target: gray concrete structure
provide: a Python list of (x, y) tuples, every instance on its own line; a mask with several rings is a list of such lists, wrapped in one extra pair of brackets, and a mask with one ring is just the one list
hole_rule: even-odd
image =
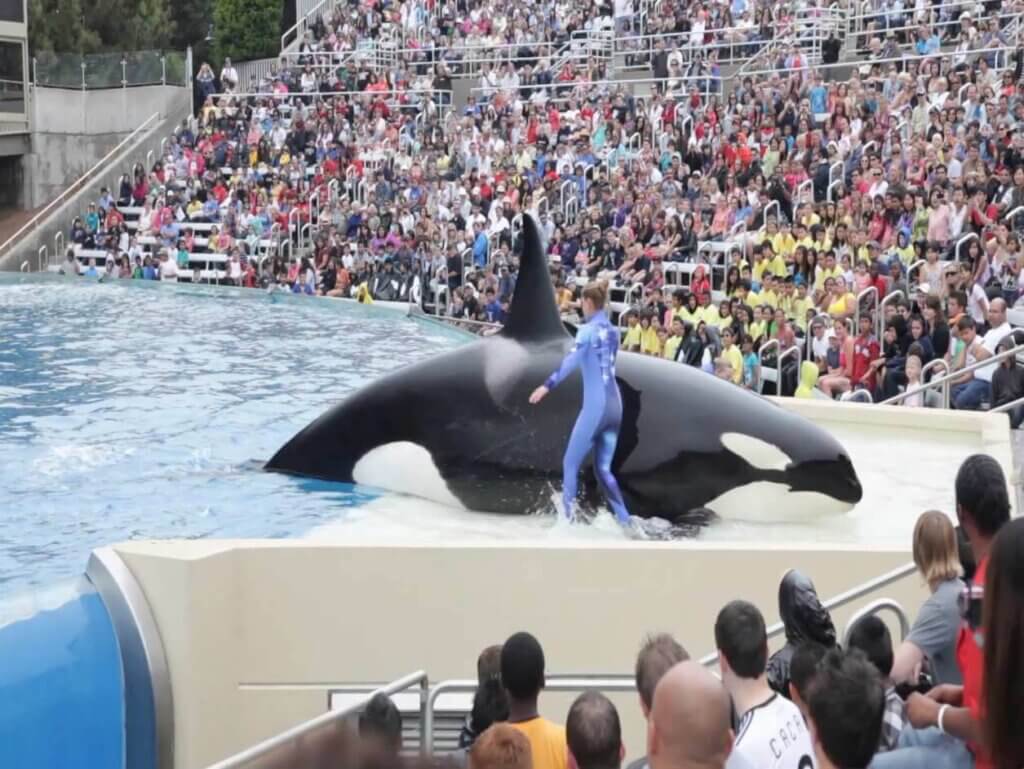
[(80, 90), (34, 87), (31, 100), (32, 127), (31, 148), (23, 158), (23, 207), (35, 208), (46, 204), (58, 196), (71, 184), (155, 113), (166, 116), (180, 112), (183, 100), (189, 99), (188, 89), (178, 86), (151, 86), (97, 90)]
[[(56, 264), (63, 256), (56, 253), (55, 235), (59, 232), (67, 233), (73, 219), (87, 208), (88, 202), (97, 200), (101, 187), (109, 187), (115, 194), (120, 175), (130, 173), (133, 164), (145, 162), (148, 153), (152, 152), (154, 157), (160, 154), (161, 144), (191, 113), (191, 89), (176, 87), (163, 94), (167, 99), (162, 110), (157, 109), (141, 118), (131, 129), (110, 136), (104, 149), (100, 149), (103, 138), (71, 134), (52, 133), (44, 137), (53, 153), (63, 153), (65, 158), (74, 155), (79, 163), (66, 174), (67, 181), (58, 187), (54, 186), (55, 193), (49, 200), (54, 200), (67, 191), (70, 185), (76, 184), (75, 189), (37, 221), (31, 222), (17, 237), (15, 242), (0, 245), (0, 270), (18, 270), (26, 261), (30, 270), (46, 269), (40, 262), (40, 247), (47, 246), (45, 260)], [(88, 178), (78, 182), (81, 176), (139, 127), (155, 111), (161, 115), (129, 142), (97, 172)], [(155, 105), (151, 102), (143, 102), (146, 109)], [(140, 89), (128, 89), (129, 96)], [(33, 154), (38, 154), (38, 146), (33, 146)], [(94, 95), (109, 92), (88, 92)], [(52, 173), (60, 174), (59, 168)]]

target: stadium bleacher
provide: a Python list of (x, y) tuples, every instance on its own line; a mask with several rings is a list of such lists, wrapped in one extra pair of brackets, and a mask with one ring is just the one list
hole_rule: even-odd
[[(219, 82), (206, 67), (198, 118), (165, 142), (163, 156), (125, 177), (119, 200), (100, 201), (104, 217), (70, 231), (68, 242), (83, 268), (138, 256), (159, 265), (161, 249), (172, 249), (165, 278), (263, 286), (278, 283), (297, 291), (346, 296), (359, 289), (378, 300), (417, 301), (430, 314), (500, 324), (514, 282), (521, 213), (534, 210), (542, 220), (557, 281), (574, 294), (592, 278), (610, 279), (614, 313), (623, 330), (632, 309), (658, 328), (699, 263), (706, 265), (711, 298), (697, 313), (682, 312), (685, 334), (701, 334), (706, 369), (721, 351), (720, 329), (731, 324), (738, 340), (752, 337), (742, 385), (792, 395), (805, 361), (838, 386), (828, 392), (882, 401), (907, 392), (904, 364), (912, 341), (906, 328), (931, 293), (941, 300), (940, 314), (925, 321), (931, 352), (954, 368), (969, 363), (958, 351), (956, 320), (945, 305), (951, 292), (963, 290), (977, 328), (987, 331), (989, 302), (1002, 298), (1016, 319), (1020, 226), (1024, 226), (1024, 142), (1018, 7), (960, 3), (901, 6), (873, 0), (850, 7), (805, 3), (662, 3), (558, 4), (551, 13), (470, 3), (461, 15), (425, 3), (375, 11), (353, 23), (338, 6), (299, 22), (300, 42), (265, 71)], [(813, 349), (809, 321), (845, 320), (853, 340), (861, 313), (872, 316), (871, 334), (830, 361), (827, 348)], [(971, 264), (955, 285), (944, 278), (948, 264)], [(874, 350), (854, 377), (852, 347)], [(111, 202), (117, 202), (124, 223), (107, 228)], [(193, 236), (180, 256), (177, 241), (187, 228)], [(215, 226), (227, 235), (211, 246), (208, 235)], [(1024, 395), (1000, 392), (1002, 405)], [(789, 369), (777, 373), (781, 351)], [(848, 290), (835, 295), (838, 277)]]

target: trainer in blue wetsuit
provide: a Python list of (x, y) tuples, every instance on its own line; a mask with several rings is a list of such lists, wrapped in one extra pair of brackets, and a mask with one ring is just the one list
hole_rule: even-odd
[(578, 329), (574, 345), (558, 369), (545, 382), (539, 397), (530, 399), (534, 402), (563, 381), (577, 368), (581, 368), (584, 387), (582, 410), (578, 416), (563, 459), (563, 502), (565, 516), (572, 518), (577, 493), (578, 473), (587, 455), (593, 448), (596, 473), (615, 516), (622, 523), (628, 522), (629, 516), (618, 484), (611, 469), (622, 417), (622, 400), (615, 377), (615, 361), (619, 345), (619, 334), (603, 310), (595, 307), (587, 322)]

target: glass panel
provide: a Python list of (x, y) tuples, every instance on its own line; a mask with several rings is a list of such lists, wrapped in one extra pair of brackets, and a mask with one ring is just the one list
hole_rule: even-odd
[(81, 89), (83, 80), (82, 67), (82, 58), (76, 54), (58, 54), (51, 52), (40, 51), (36, 57), (34, 74), (36, 85), (60, 88), (74, 88)]
[(121, 87), (123, 78), (122, 57), (121, 53), (101, 53), (99, 54), (92, 54), (85, 57), (85, 76), (86, 88), (90, 89), (109, 88)]
[(186, 54), (182, 52), (171, 51), (165, 54), (166, 62), (166, 81), (167, 85), (184, 86), (188, 85), (186, 73)]
[(7, 113), (25, 113), (25, 108), (23, 53), (23, 42), (0, 41), (0, 112)]
[(24, 11), (23, 0), (0, 0), (0, 21), (11, 22), (24, 23)]
[(140, 52), (130, 52), (125, 55), (127, 72), (126, 79), (129, 86), (161, 84), (163, 72), (161, 60), (161, 53), (157, 51), (142, 51)]

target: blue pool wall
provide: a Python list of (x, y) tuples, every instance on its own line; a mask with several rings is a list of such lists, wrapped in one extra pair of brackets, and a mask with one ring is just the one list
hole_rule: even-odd
[[(120, 647), (108, 610), (92, 583), (85, 577), (67, 586), (68, 600), (28, 616), (5, 621), (0, 614), (0, 767), (42, 769), (118, 769), (125, 767), (125, 694)], [(151, 728), (149, 755), (154, 755)]]

